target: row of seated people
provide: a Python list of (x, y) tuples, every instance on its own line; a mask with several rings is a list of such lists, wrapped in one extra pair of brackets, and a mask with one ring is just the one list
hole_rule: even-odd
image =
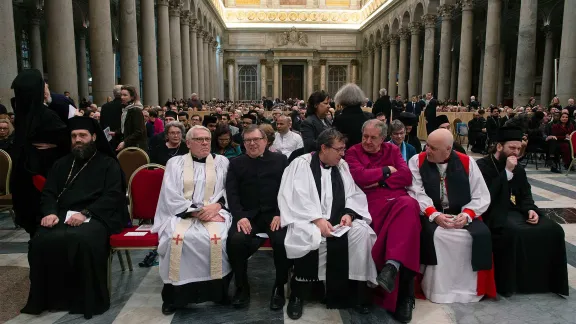
[[(256, 126), (246, 127), (242, 135), (247, 153), (231, 160), (210, 153), (211, 131), (203, 126), (193, 126), (185, 136), (190, 153), (170, 159), (167, 163), (152, 231), (159, 234), (160, 276), (164, 284), (162, 312), (169, 315), (187, 304), (209, 301), (229, 304), (228, 287), (233, 276), (236, 289), (231, 302), (234, 307), (247, 307), (250, 301), (248, 258), (265, 242), (259, 233), (266, 233), (271, 241), (276, 272), (270, 305), (274, 311), (285, 305), (284, 284), (288, 283), (288, 271), (293, 268), (287, 312), (291, 319), (300, 318), (311, 287), (320, 282), (325, 283), (325, 301), (328, 308), (355, 308), (361, 313), (369, 313), (372, 302), (388, 310), (401, 322), (411, 321), (415, 291), (421, 291), (424, 297), (436, 303), (471, 302), (501, 294), (549, 292), (568, 295), (566, 256), (563, 230), (559, 225), (546, 218), (534, 203), (524, 169), (516, 164), (522, 132), (515, 129), (501, 129), (496, 152), (476, 162), (467, 156), (453, 151), (453, 138), (450, 131), (441, 128), (428, 136), (426, 151), (414, 156), (406, 162), (398, 146), (385, 142), (387, 125), (373, 118), (362, 126), (362, 141), (346, 150), (345, 137), (334, 129), (326, 129), (316, 138), (317, 150), (299, 157), (288, 165), (286, 156), (266, 149), (266, 135)], [(46, 310), (63, 309), (89, 317), (109, 309), (106, 275), (109, 234), (121, 231), (125, 189), (120, 167), (105, 146), (102, 131), (85, 116), (70, 119), (73, 151), (54, 165), (42, 193), (43, 217), (38, 231), (30, 243), (31, 288), (28, 302), (22, 312), (36, 314)], [(344, 234), (338, 227), (350, 227)]]

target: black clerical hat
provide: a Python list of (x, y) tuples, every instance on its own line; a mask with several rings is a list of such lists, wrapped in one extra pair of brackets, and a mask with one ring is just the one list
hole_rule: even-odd
[(71, 117), (68, 121), (69, 123), (69, 127), (70, 131), (77, 130), (86, 130), (90, 132), (92, 134), (94, 134), (99, 127), (100, 129), (100, 126), (98, 125), (96, 120), (92, 118), (84, 116), (76, 116), (72, 118)]
[(207, 126), (210, 123), (216, 123), (218, 122), (218, 118), (216, 116), (210, 115), (205, 115), (203, 121), (203, 126)]
[(396, 118), (399, 120), (406, 126), (414, 126), (417, 122), (418, 118), (415, 114), (408, 112), (403, 112)]
[(245, 114), (240, 118), (245, 119), (250, 119), (252, 120), (252, 124), (256, 124), (257, 121), (255, 116), (251, 114)]
[(522, 141), (523, 137), (523, 132), (520, 128), (514, 127), (503, 127), (498, 130), (497, 139), (497, 141), (503, 143), (503, 142), (512, 141)]
[(176, 112), (169, 110), (164, 113), (164, 117), (166, 118), (167, 117), (171, 117), (175, 119), (177, 119), (177, 115), (178, 116)]
[(447, 123), (449, 123), (449, 120), (447, 116), (445, 115), (438, 115), (435, 120), (436, 121), (436, 125), (439, 126), (442, 124)]

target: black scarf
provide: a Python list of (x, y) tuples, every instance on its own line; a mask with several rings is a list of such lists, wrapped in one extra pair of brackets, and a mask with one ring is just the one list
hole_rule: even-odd
[[(348, 267), (348, 239), (347, 233), (339, 238), (333, 237), (326, 238), (327, 244), (326, 285), (326, 302), (327, 308), (342, 308), (347, 307), (348, 295), (348, 278), (349, 274)], [(329, 222), (334, 226), (340, 223), (342, 217), (345, 213), (345, 192), (343, 182), (339, 171), (337, 167), (332, 167), (331, 170), (333, 200)], [(302, 258), (296, 259), (294, 269), (296, 278), (308, 281), (318, 281), (319, 250), (315, 250), (310, 252)], [(321, 199), (321, 166), (318, 153), (313, 153), (310, 165), (320, 199)]]

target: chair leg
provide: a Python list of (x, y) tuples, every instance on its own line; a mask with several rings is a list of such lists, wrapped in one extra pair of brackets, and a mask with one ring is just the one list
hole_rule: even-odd
[(18, 229), (19, 227), (16, 223), (15, 214), (14, 210), (11, 208), (9, 209), (9, 213), (13, 222), (15, 229)]
[(534, 158), (536, 170), (538, 170), (538, 162), (539, 156), (535, 154), (535, 158)]
[(121, 268), (121, 269), (124, 273), (125, 269), (125, 267), (121, 251), (117, 250), (116, 253), (117, 251), (119, 261)]
[(111, 271), (113, 256), (114, 251), (110, 251), (109, 255), (108, 266), (108, 276), (107, 281), (109, 293), (109, 298), (111, 298)]
[(131, 258), (129, 251), (130, 250), (125, 250), (125, 253), (128, 265), (129, 271), (133, 271), (133, 268)]
[(570, 171), (572, 168), (576, 159), (573, 159), (570, 164), (566, 171), (566, 176), (568, 176)]

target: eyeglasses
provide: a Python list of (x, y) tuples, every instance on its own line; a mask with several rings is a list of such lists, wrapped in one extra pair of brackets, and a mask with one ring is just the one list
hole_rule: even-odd
[(346, 148), (345, 147), (339, 148), (335, 148), (331, 146), (328, 147), (334, 150), (340, 154), (344, 154), (346, 150)]
[(243, 142), (246, 143), (250, 144), (252, 143), (256, 143), (260, 140), (263, 140), (264, 138), (265, 137), (260, 137), (258, 138), (244, 139)]
[(201, 143), (200, 144), (205, 142), (209, 143), (211, 142), (211, 138), (209, 137), (195, 137), (190, 139), (197, 143)]

